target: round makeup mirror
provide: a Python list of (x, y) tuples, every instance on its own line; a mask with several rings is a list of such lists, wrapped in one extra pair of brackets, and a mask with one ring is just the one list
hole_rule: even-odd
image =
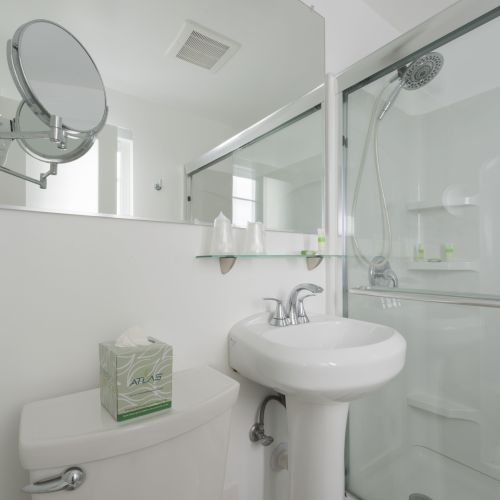
[(50, 125), (51, 116), (61, 117), (63, 129), (92, 135), (98, 133), (104, 125), (107, 113), (105, 88), (97, 67), (83, 45), (70, 33), (62, 27), (52, 22), (44, 20), (35, 20), (23, 25), (17, 30), (8, 46), (10, 70), (19, 91), (32, 110), (46, 125)]
[(46, 176), (57, 172), (56, 164), (73, 161), (85, 154), (92, 146), (98, 133), (105, 125), (108, 111), (104, 84), (95, 63), (85, 48), (73, 35), (60, 25), (47, 20), (34, 20), (20, 26), (7, 45), (7, 58), (12, 77), (23, 99), (18, 108), (15, 119), (10, 121), (9, 127), (0, 123), (0, 140), (7, 141), (17, 140), (26, 152), (37, 159), (51, 163), (51, 171), (41, 175), (40, 182), (8, 169), (3, 165), (6, 155), (0, 158), (0, 169), (46, 188)]

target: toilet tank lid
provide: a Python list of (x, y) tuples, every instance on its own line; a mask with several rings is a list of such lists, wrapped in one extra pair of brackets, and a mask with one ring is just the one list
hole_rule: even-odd
[(20, 424), (19, 447), (21, 463), (25, 469), (32, 470), (81, 464), (131, 452), (165, 441), (206, 423), (229, 409), (236, 401), (240, 384), (231, 378), (209, 367), (202, 367), (173, 373), (173, 404), (172, 409), (123, 422), (116, 422), (101, 405), (99, 388), (91, 390), (27, 404), (22, 411)]

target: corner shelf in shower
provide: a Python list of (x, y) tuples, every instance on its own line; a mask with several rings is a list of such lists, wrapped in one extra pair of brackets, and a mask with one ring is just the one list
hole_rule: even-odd
[(479, 421), (480, 414), (479, 410), (465, 405), (429, 395), (420, 393), (416, 393), (407, 395), (407, 400), (408, 406), (448, 419), (465, 420), (478, 423)]
[(243, 258), (244, 259), (288, 258), (303, 259), (306, 261), (307, 269), (312, 270), (320, 265), (324, 258), (344, 257), (340, 255), (326, 254), (305, 255), (297, 254), (242, 254), (220, 255), (213, 255), (196, 255), (197, 259), (219, 259), (220, 270), (222, 274), (227, 274), (233, 267), (237, 259)]
[(408, 270), (413, 271), (468, 271), (479, 272), (479, 267), (478, 262), (472, 261), (443, 261), (439, 262), (427, 261), (421, 261), (419, 262), (411, 262), (408, 266)]

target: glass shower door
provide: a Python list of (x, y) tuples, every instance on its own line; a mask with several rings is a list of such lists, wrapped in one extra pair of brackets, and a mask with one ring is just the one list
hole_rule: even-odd
[[(346, 165), (347, 187), (346, 206), (349, 256), (344, 286), (348, 289), (348, 317), (390, 325), (404, 336), (408, 346), (406, 365), (402, 373), (381, 390), (351, 404), (348, 449), (348, 490), (363, 500), (498, 500), (500, 496), (500, 307), (500, 63), (489, 59), (490, 52), (500, 45), (500, 18), (496, 18), (434, 49), (418, 54), (398, 74), (394, 71), (346, 93)], [(398, 280), (379, 277), (368, 296), (359, 288), (369, 286), (368, 269), (373, 258), (380, 255), (388, 260)], [(422, 57), (437, 52), (442, 58), (442, 68), (423, 68)], [(451, 300), (448, 304), (420, 301), (418, 297), (429, 299), (428, 290)], [(413, 88), (407, 80), (409, 71), (429, 71)], [(474, 297), (468, 302), (483, 303), (490, 307), (453, 304), (458, 297)], [(401, 298), (403, 289), (412, 294), (410, 300)]]

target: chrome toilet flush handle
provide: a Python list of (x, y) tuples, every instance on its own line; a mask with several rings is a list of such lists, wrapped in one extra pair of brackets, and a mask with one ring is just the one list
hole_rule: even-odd
[(22, 492), (33, 494), (49, 493), (66, 490), (74, 490), (80, 487), (84, 482), (86, 478), (86, 474), (84, 470), (78, 467), (71, 467), (63, 473), (59, 475), (52, 476), (48, 478), (39, 480), (22, 488)]

